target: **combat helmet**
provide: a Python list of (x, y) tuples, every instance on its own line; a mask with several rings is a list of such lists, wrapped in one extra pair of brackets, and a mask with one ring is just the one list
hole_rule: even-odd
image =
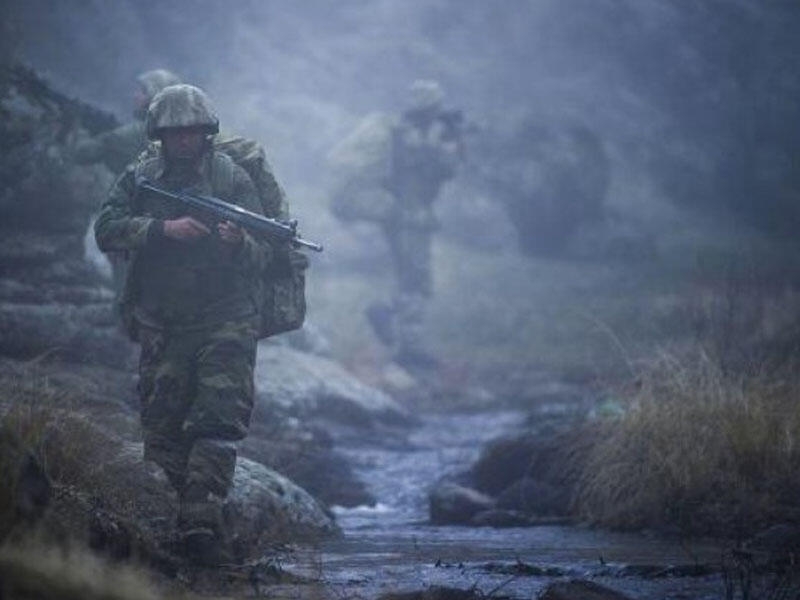
[(169, 70), (163, 69), (156, 69), (141, 73), (136, 79), (145, 95), (147, 99), (148, 103), (153, 99), (155, 95), (163, 89), (169, 86), (180, 84), (181, 82), (180, 78)]
[(186, 84), (179, 84), (164, 88), (153, 99), (149, 106), (146, 118), (146, 127), (147, 137), (152, 140), (158, 139), (161, 130), (168, 128), (185, 127), (204, 127), (210, 136), (219, 132), (219, 122), (214, 109), (207, 95), (200, 89), (194, 86)]
[(434, 80), (426, 80), (420, 79), (414, 81), (409, 88), (410, 104), (411, 110), (425, 111), (440, 108), (444, 98), (444, 92), (440, 84)]

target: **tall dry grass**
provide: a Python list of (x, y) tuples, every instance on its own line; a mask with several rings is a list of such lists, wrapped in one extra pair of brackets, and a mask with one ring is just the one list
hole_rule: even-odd
[(735, 536), (748, 534), (770, 522), (800, 519), (800, 411), (798, 404), (800, 377), (792, 367), (773, 371), (751, 369), (745, 375), (723, 368), (700, 352), (692, 360), (663, 356), (643, 372), (628, 402), (628, 410), (619, 421), (608, 425), (609, 429), (590, 456), (579, 484), (577, 505), (581, 514), (594, 523), (621, 528), (677, 526), (688, 533), (709, 533)]
[(20, 519), (20, 500), (26, 491), (19, 486), (31, 483), (23, 481), (32, 464), (50, 483), (100, 493), (107, 487), (104, 483), (103, 468), (105, 461), (117, 451), (120, 442), (102, 432), (81, 409), (81, 397), (77, 390), (66, 391), (52, 386), (47, 377), (38, 373), (35, 367), (25, 366), (2, 373), (0, 377), (0, 481), (0, 540), (6, 536)]
[(157, 600), (164, 597), (144, 572), (131, 566), (110, 564), (88, 551), (77, 547), (65, 548), (30, 541), (19, 545), (7, 545), (0, 547), (0, 598), (34, 598), (42, 600)]

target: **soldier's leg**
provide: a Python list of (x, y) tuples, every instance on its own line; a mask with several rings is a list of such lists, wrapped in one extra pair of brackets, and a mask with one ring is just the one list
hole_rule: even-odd
[(423, 294), (405, 293), (398, 294), (395, 300), (395, 322), (396, 344), (394, 350), (395, 360), (400, 364), (411, 369), (420, 368), (431, 368), (436, 366), (436, 360), (426, 348), (425, 337), (425, 314), (427, 306), (427, 299)]
[(153, 461), (163, 468), (173, 487), (180, 492), (184, 484), (189, 447), (183, 433), (183, 424), (189, 407), (188, 398), (192, 375), (192, 352), (191, 347), (156, 330), (141, 328), (140, 333), (141, 350), (139, 368), (139, 378), (140, 410), (144, 441), (144, 458)]
[[(182, 527), (196, 538), (192, 542), (199, 546), (219, 542), (223, 538), (222, 503), (232, 484), (236, 459), (236, 441), (246, 436), (254, 400), (253, 374), (256, 349), (256, 330), (253, 323), (228, 323), (210, 332), (199, 349), (196, 358), (197, 380), (193, 401), (184, 425), (185, 434), (191, 437), (192, 443), (188, 458), (186, 487), (181, 502), (179, 519)], [(209, 554), (198, 556), (201, 561), (215, 562), (218, 547), (202, 549), (197, 547), (201, 554), (209, 549)]]

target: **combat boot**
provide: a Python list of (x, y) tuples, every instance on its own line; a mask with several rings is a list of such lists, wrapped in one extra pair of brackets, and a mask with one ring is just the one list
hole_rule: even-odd
[(221, 500), (202, 486), (190, 484), (183, 489), (180, 500), (178, 519), (179, 541), (181, 549), (188, 560), (200, 566), (207, 567), (213, 567), (231, 562), (231, 555), (223, 532), (222, 511), (222, 504)]

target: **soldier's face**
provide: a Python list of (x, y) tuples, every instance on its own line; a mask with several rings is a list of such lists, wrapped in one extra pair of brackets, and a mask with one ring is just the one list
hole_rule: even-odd
[(201, 127), (177, 127), (164, 129), (161, 134), (162, 145), (166, 156), (168, 160), (189, 161), (199, 159), (203, 151), (206, 134), (206, 131)]

